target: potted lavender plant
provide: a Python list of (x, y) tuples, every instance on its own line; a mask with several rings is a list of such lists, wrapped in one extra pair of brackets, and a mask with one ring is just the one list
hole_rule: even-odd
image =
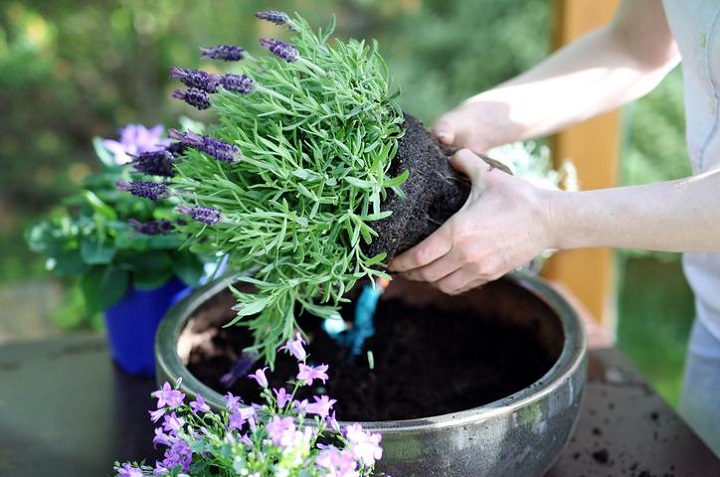
[[(280, 394), (287, 379), (302, 379), (295, 364), (275, 352), (279, 344), (294, 339), (299, 329), (316, 367), (331, 363), (337, 371), (333, 379), (308, 392), (331, 393), (346, 406), (337, 414), (344, 422), (360, 421), (382, 435), (386, 455), (379, 468), (396, 476), (537, 475), (548, 468), (569, 436), (577, 415), (585, 374), (585, 340), (574, 310), (541, 280), (519, 273), (461, 297), (447, 297), (424, 286), (393, 280), (381, 301), (379, 279), (390, 279), (383, 268), (386, 260), (427, 236), (462, 205), (469, 191), (468, 181), (448, 167), (447, 154), (418, 120), (400, 110), (377, 45), (358, 41), (331, 41), (332, 25), (315, 33), (299, 15), (292, 18), (282, 12), (260, 12), (257, 16), (286, 30), (287, 40), (260, 38), (261, 54), (228, 44), (202, 49), (203, 57), (230, 65), (223, 75), (173, 67), (170, 75), (185, 85), (172, 94), (195, 108), (211, 110), (218, 119), (203, 132), (191, 129), (170, 131), (177, 154), (147, 154), (142, 160), (172, 165), (173, 176), (151, 181), (144, 179), (121, 185), (124, 190), (148, 199), (173, 202), (187, 220), (178, 226), (196, 252), (225, 256), (233, 275), (196, 291), (170, 310), (158, 333), (156, 350), (160, 380), (181, 380), (180, 391), (192, 396), (202, 394), (215, 409), (223, 409), (223, 389), (251, 399), (252, 391), (226, 387), (248, 384), (243, 375), (268, 364), (280, 378), (269, 385)], [(498, 387), (481, 397), (476, 385), (489, 379)], [(375, 312), (375, 325), (366, 319)]]
[(153, 348), (155, 331), (161, 318), (180, 293), (188, 291), (188, 286), (197, 285), (203, 272), (203, 263), (194, 252), (181, 248), (185, 237), (174, 229), (178, 215), (171, 204), (152, 203), (117, 190), (116, 183), (126, 184), (147, 168), (140, 158), (164, 149), (170, 144), (161, 125), (148, 129), (143, 126), (130, 124), (121, 130), (119, 140), (95, 138), (94, 145), (100, 164), (100, 171), (85, 178), (81, 190), (64, 201), (62, 205), (26, 231), (25, 239), (32, 250), (45, 256), (48, 270), (59, 276), (77, 279), (89, 314), (104, 312), (106, 329), (112, 356), (122, 369), (133, 374), (152, 375), (155, 370)]

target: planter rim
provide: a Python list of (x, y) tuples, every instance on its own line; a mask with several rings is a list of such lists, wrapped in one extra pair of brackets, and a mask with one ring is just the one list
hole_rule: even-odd
[[(388, 434), (395, 432), (434, 430), (444, 427), (459, 426), (487, 417), (508, 413), (527, 406), (534, 401), (539, 401), (567, 382), (572, 383), (572, 376), (585, 364), (587, 357), (587, 341), (584, 326), (575, 310), (553, 287), (526, 271), (516, 270), (501, 278), (515, 282), (543, 302), (554, 311), (560, 320), (564, 336), (562, 351), (552, 367), (534, 383), (504, 398), (471, 409), (425, 417), (400, 420), (376, 421), (358, 421), (364, 428)], [(221, 403), (224, 397), (188, 372), (177, 352), (177, 342), (187, 322), (184, 318), (188, 316), (203, 303), (236, 281), (236, 277), (244, 276), (248, 273), (235, 273), (220, 278), (197, 289), (172, 307), (161, 322), (156, 336), (155, 347), (157, 376), (181, 376), (180, 390), (191, 397), (200, 394), (210, 402)]]

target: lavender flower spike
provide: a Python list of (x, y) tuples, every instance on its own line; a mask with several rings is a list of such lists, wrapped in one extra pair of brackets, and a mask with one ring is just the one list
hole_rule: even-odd
[(292, 46), (278, 39), (272, 39), (260, 38), (259, 41), (260, 45), (267, 48), (274, 54), (280, 58), (288, 62), (294, 62), (298, 60), (299, 56), (298, 50)]
[(174, 129), (168, 130), (171, 138), (180, 140), (186, 146), (188, 146), (212, 156), (221, 161), (231, 163), (237, 161), (240, 155), (240, 150), (235, 146), (219, 141), (207, 136), (200, 135), (191, 131), (184, 133)]
[(238, 46), (230, 45), (218, 45), (211, 48), (201, 48), (202, 56), (213, 59), (227, 61), (238, 61), (244, 59), (246, 55), (246, 50)]
[(213, 74), (198, 70), (192, 69), (187, 69), (176, 67), (172, 67), (170, 70), (171, 78), (181, 81), (182, 83), (190, 88), (195, 88), (210, 93), (214, 93), (218, 91), (220, 83), (218, 75)]
[(169, 187), (165, 184), (147, 181), (133, 181), (129, 182), (123, 181), (119, 181), (115, 184), (119, 189), (129, 192), (136, 196), (147, 198), (153, 200), (159, 200), (168, 198), (171, 195)]
[(269, 10), (271, 11), (262, 11), (255, 13), (256, 18), (263, 20), (265, 20), (277, 25), (284, 25), (290, 23), (290, 18), (286, 13), (279, 11)]
[(144, 235), (166, 235), (173, 231), (174, 227), (173, 223), (167, 219), (152, 220), (144, 222), (140, 222), (134, 219), (130, 219), (128, 223), (133, 227), (135, 232)]
[(136, 170), (145, 174), (166, 177), (172, 177), (175, 175), (174, 164), (174, 155), (167, 149), (163, 150), (144, 152), (134, 156), (131, 163)]
[(210, 106), (210, 97), (208, 93), (202, 90), (195, 88), (191, 88), (185, 91), (177, 89), (172, 93), (172, 98), (180, 99), (184, 101), (188, 104), (200, 110), (208, 109)]
[(221, 77), (221, 83), (224, 89), (229, 91), (243, 94), (247, 94), (251, 92), (255, 89), (255, 81), (247, 75), (227, 74)]
[(220, 211), (211, 207), (199, 206), (193, 206), (181, 205), (177, 208), (179, 212), (188, 215), (193, 219), (204, 223), (211, 226), (219, 223), (222, 219), (222, 215)]

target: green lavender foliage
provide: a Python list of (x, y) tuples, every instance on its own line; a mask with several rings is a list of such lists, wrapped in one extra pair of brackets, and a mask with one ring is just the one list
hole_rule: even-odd
[(291, 338), (297, 329), (296, 312), (303, 310), (325, 318), (335, 313), (344, 295), (359, 279), (386, 275), (382, 266), (384, 254), (368, 258), (362, 248), (376, 236), (371, 222), (388, 216), (391, 211), (381, 211), (380, 204), (390, 188), (397, 193), (406, 176), (388, 177), (388, 170), (402, 132), (403, 116), (395, 101), (397, 94), (390, 91), (388, 72), (374, 42), (330, 40), (334, 22), (316, 34), (299, 15), (292, 22), (296, 30), (289, 41), (299, 52), (300, 60), (290, 63), (266, 52), (246, 58), (237, 67), (257, 82), (256, 90), (246, 95), (225, 91), (213, 95), (211, 109), (218, 121), (207, 129), (211, 137), (239, 147), (243, 156), (235, 163), (224, 163), (191, 148), (177, 165), (178, 174), (173, 184), (185, 204), (212, 207), (222, 212), (223, 222), (212, 226), (189, 220), (187, 227), (194, 250), (227, 254), (230, 269), (253, 272), (241, 279), (257, 287), (257, 293), (235, 292), (238, 302), (236, 323), (248, 326), (255, 336), (255, 347), (271, 365), (278, 345)]

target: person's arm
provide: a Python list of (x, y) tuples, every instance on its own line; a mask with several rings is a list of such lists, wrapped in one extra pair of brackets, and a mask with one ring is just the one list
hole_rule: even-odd
[(470, 197), (464, 206), (434, 233), (420, 244), (391, 261), (389, 269), (410, 279), (430, 282), (446, 293), (460, 293), (492, 280), (528, 262), (546, 249), (567, 249), (601, 246), (638, 248), (667, 251), (720, 251), (720, 208), (712, 205), (720, 203), (720, 170), (715, 170), (690, 178), (648, 185), (577, 192), (552, 191), (538, 188), (523, 180), (488, 167), (483, 161), (465, 148), (451, 159), (453, 166), (471, 178), (473, 187)]
[(454, 110), (439, 118), (434, 129), (441, 141), (480, 152), (501, 144), (548, 135), (569, 125), (613, 109), (649, 92), (679, 62), (679, 55), (664, 13), (661, 0), (624, 0), (612, 22), (604, 27), (593, 31), (558, 51), (531, 70), (492, 89), (470, 98)]

